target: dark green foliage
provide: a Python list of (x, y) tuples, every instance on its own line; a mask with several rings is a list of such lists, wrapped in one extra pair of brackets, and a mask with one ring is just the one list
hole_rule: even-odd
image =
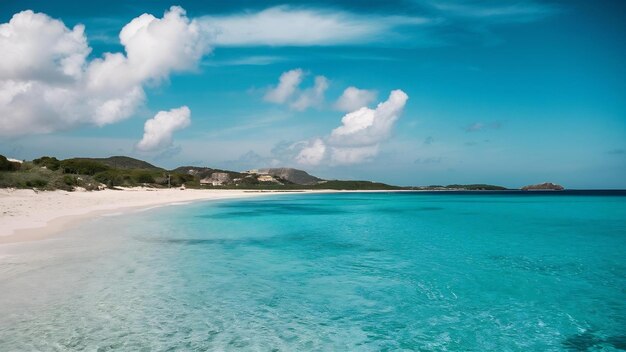
[(26, 180), (23, 185), (24, 186), (25, 186), (28, 188), (40, 188), (45, 187), (48, 183), (49, 182), (43, 179), (36, 178), (31, 180)]
[(153, 176), (149, 171), (139, 170), (133, 170), (131, 173), (131, 178), (133, 182), (141, 184), (154, 183), (155, 183), (155, 180)]
[(111, 169), (111, 170), (102, 171), (94, 175), (94, 180), (103, 184), (107, 185), (107, 187), (112, 188), (118, 186), (122, 186), (124, 183), (124, 175), (118, 170)]
[[(176, 186), (176, 187), (180, 186), (189, 182), (193, 182), (195, 179), (193, 175), (178, 173), (172, 173), (171, 176), (171, 186)], [(166, 186), (167, 184), (167, 179), (165, 184)]]
[(73, 191), (74, 187), (79, 185), (78, 177), (67, 175), (55, 175), (50, 180), (47, 185), (47, 189), (51, 189), (55, 190), (58, 189), (68, 191)]
[(74, 174), (93, 175), (100, 172), (108, 170), (109, 166), (106, 165), (99, 162), (87, 159), (75, 158), (73, 159), (67, 159), (60, 162), (60, 167), (64, 173)]
[(20, 169), (21, 165), (20, 163), (14, 162), (9, 161), (5, 156), (1, 155), (0, 156), (0, 171), (16, 171)]
[(94, 161), (108, 166), (115, 169), (139, 169), (158, 170), (162, 170), (162, 169), (144, 161), (124, 156), (114, 156), (106, 158), (82, 158), (80, 159)]
[(244, 188), (247, 186), (256, 186), (261, 184), (261, 183), (256, 177), (246, 176), (247, 177), (243, 177), (239, 182), (239, 186), (243, 188)]
[(74, 186), (78, 185), (78, 178), (73, 176), (68, 175), (64, 175), (62, 179), (63, 183), (68, 186)]
[(42, 167), (46, 167), (47, 169), (55, 171), (59, 169), (61, 165), (61, 163), (56, 157), (52, 157), (44, 156), (43, 157), (36, 159), (35, 158), (32, 162), (36, 165)]

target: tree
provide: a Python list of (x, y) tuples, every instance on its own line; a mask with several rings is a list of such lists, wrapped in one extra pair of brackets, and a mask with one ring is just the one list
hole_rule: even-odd
[(21, 165), (20, 163), (16, 162), (9, 161), (5, 156), (1, 155), (0, 156), (0, 171), (16, 171), (20, 169)]

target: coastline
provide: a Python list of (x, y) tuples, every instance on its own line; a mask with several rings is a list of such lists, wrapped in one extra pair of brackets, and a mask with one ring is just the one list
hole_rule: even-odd
[[(6, 189), (0, 189), (0, 245), (4, 244), (40, 240), (45, 239), (59, 232), (75, 226), (85, 219), (96, 217), (149, 209), (163, 206), (185, 204), (190, 202), (253, 197), (274, 194), (294, 193), (293, 192), (241, 190), (216, 190), (128, 188), (120, 190), (108, 190), (88, 192), (84, 191), (69, 192), (65, 191), (42, 191)], [(304, 191), (301, 193), (328, 193), (329, 191)]]
[[(349, 193), (362, 192), (367, 193), (392, 192), (439, 193), (455, 193), (459, 191), (396, 190), (244, 190), (170, 189), (160, 189), (137, 187), (117, 190), (87, 191), (36, 191), (28, 189), (0, 189), (0, 245), (12, 243), (42, 240), (62, 231), (75, 226), (86, 219), (103, 216), (118, 215), (130, 212), (145, 210), (156, 207), (185, 204), (191, 202), (254, 197), (268, 195), (302, 193)], [(510, 191), (465, 191), (475, 193), (506, 193)], [(515, 192), (527, 194), (544, 194), (553, 192)], [(561, 195), (569, 192), (560, 191)]]

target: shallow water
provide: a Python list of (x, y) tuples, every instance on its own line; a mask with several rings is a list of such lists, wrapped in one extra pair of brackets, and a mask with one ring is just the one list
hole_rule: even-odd
[(0, 351), (131, 350), (295, 350), (554, 351), (611, 351), (626, 349), (626, 196), (491, 194), (361, 193), (357, 194), (297, 194), (172, 206), (123, 216), (98, 218), (51, 240), (0, 246)]

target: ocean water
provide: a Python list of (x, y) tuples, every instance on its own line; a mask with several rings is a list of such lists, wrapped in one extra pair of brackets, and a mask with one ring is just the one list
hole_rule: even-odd
[(94, 219), (49, 240), (0, 246), (0, 351), (220, 351), (237, 350), (264, 351), (626, 351), (626, 195), (547, 193), (534, 194), (508, 193), (353, 193), (349, 194), (292, 194), (164, 207), (131, 214)]

